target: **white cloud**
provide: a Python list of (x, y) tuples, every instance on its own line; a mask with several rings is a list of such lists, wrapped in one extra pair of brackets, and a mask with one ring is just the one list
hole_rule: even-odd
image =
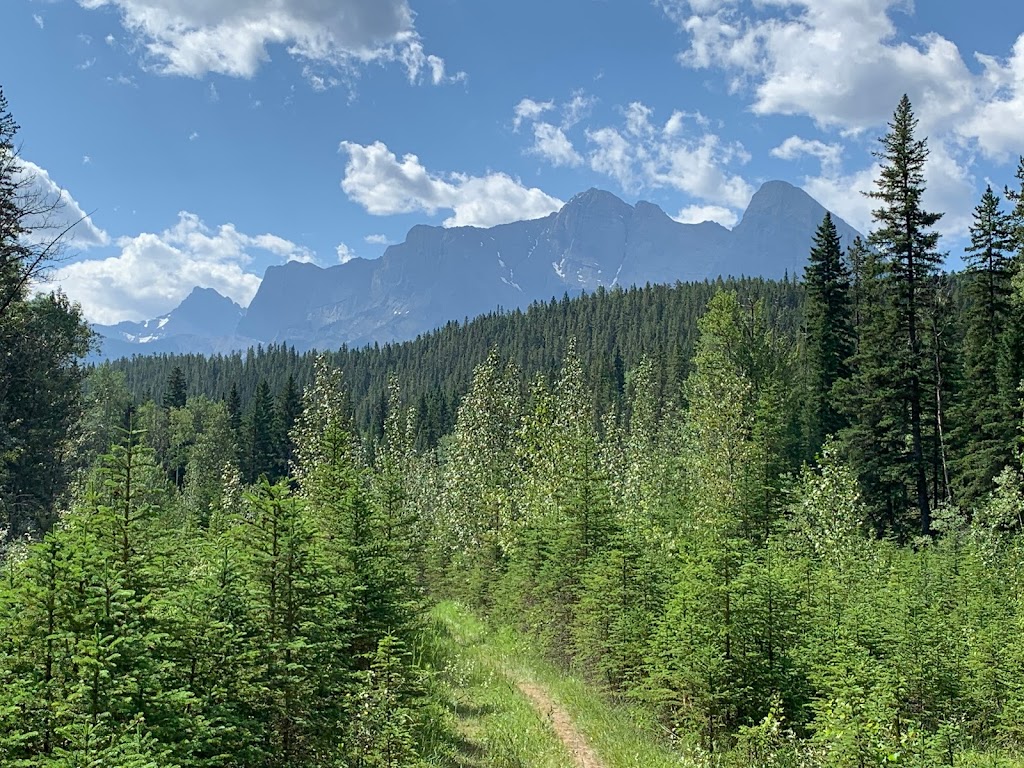
[(339, 263), (344, 264), (358, 257), (353, 250), (346, 244), (342, 242), (337, 245), (336, 250)]
[(29, 217), (27, 224), (33, 231), (29, 238), (34, 243), (48, 243), (65, 231), (62, 241), (68, 248), (81, 249), (109, 244), (109, 235), (95, 224), (69, 192), (56, 183), (45, 169), (23, 158), (18, 160), (20, 169), (15, 175), (15, 183), (24, 185), (24, 192), (32, 201), (28, 204), (44, 212), (39, 215)]
[(789, 137), (780, 145), (772, 149), (770, 155), (785, 160), (795, 160), (806, 155), (818, 158), (822, 166), (823, 172), (827, 172), (831, 175), (835, 175), (840, 166), (844, 148), (838, 144), (806, 139), (795, 135)]
[(626, 127), (626, 132), (634, 137), (645, 137), (653, 134), (654, 128), (651, 124), (650, 119), (653, 114), (653, 110), (640, 102), (633, 102), (625, 109)]
[(697, 69), (718, 68), (729, 77), (730, 90), (752, 94), (751, 110), (760, 115), (801, 115), (811, 117), (819, 127), (855, 133), (884, 126), (903, 93), (910, 95), (924, 136), (944, 136), (976, 143), (986, 154), (1002, 159), (1020, 150), (1019, 118), (1024, 110), (1024, 35), (1020, 35), (1005, 61), (986, 54), (974, 54), (984, 70), (980, 75), (971, 73), (955, 43), (932, 31), (905, 41), (893, 21), (893, 11), (913, 13), (912, 0), (662, 0), (658, 3), (688, 37), (688, 47), (679, 55), (683, 65)]
[(197, 131), (193, 131), (189, 134), (188, 139), (191, 143), (192, 142), (196, 141), (199, 137), (200, 135)]
[(663, 134), (667, 137), (673, 137), (679, 135), (683, 128), (683, 124), (684, 114), (680, 111), (676, 109), (665, 124), (662, 130)]
[(123, 26), (143, 44), (152, 66), (163, 74), (199, 77), (211, 72), (250, 79), (270, 57), (268, 46), (283, 45), (288, 54), (303, 61), (325, 64), (346, 70), (368, 62), (402, 61), (414, 81), (425, 64), (434, 80), (439, 69), (443, 73), (443, 60), (424, 54), (414, 23), (414, 15), (406, 0), (186, 0), (77, 0), (86, 9), (112, 7), (120, 11)]
[(586, 94), (582, 91), (577, 91), (573, 93), (572, 98), (561, 107), (562, 112), (562, 116), (561, 128), (568, 129), (574, 126), (589, 115), (593, 107), (597, 102), (597, 98)]
[(214, 103), (218, 102), (220, 99), (219, 93), (214, 82), (209, 82), (207, 89), (207, 98), (209, 102)]
[(637, 187), (634, 171), (636, 160), (632, 146), (615, 128), (605, 127), (587, 133), (587, 139), (597, 147), (589, 154), (589, 164), (592, 169), (616, 179), (623, 189), (633, 189)]
[(364, 240), (365, 242), (372, 245), (390, 245), (391, 243), (390, 239), (385, 234), (373, 234), (365, 236)]
[(116, 77), (109, 76), (105, 77), (107, 82), (128, 87), (137, 88), (138, 86), (134, 76), (128, 76), (119, 73)]
[(313, 90), (317, 92), (324, 92), (330, 88), (334, 88), (340, 85), (341, 81), (332, 75), (320, 73), (307, 63), (302, 70), (302, 76)]
[(730, 228), (738, 222), (738, 216), (735, 211), (721, 206), (709, 205), (692, 205), (683, 208), (674, 218), (678, 222), (686, 224), (696, 224), (708, 221), (713, 221)]
[(116, 39), (113, 34), (108, 34), (104, 39), (106, 44), (109, 46), (113, 46), (116, 42)]
[(41, 29), (45, 29), (45, 22), (42, 16), (38, 14), (33, 14), (33, 19), (37, 26)]
[[(517, 131), (524, 121), (533, 121), (534, 144), (526, 151), (544, 158), (554, 166), (578, 166), (585, 163), (594, 171), (614, 179), (622, 189), (633, 193), (650, 188), (673, 188), (700, 200), (703, 204), (690, 207), (696, 216), (710, 211), (716, 221), (735, 220), (736, 213), (729, 210), (746, 207), (754, 188), (740, 176), (727, 170), (728, 165), (747, 163), (751, 157), (740, 144), (723, 142), (718, 136), (708, 131), (709, 122), (702, 114), (674, 111), (662, 126), (654, 122), (654, 110), (640, 101), (633, 102), (622, 109), (623, 125), (594, 127), (584, 131), (589, 145), (585, 152), (578, 151), (566, 131), (587, 113), (594, 100), (577, 91), (570, 101), (562, 105), (563, 123), (558, 127), (538, 118), (555, 108), (555, 101), (540, 102), (524, 98), (514, 109), (514, 127)], [(687, 134), (687, 118), (700, 130)]]
[[(625, 190), (638, 191), (647, 188), (672, 188), (703, 202), (693, 210), (702, 210), (708, 205), (733, 209), (745, 207), (753, 193), (753, 187), (741, 176), (728, 170), (729, 165), (748, 163), (750, 157), (741, 144), (724, 142), (719, 136), (705, 131), (686, 136), (683, 131), (682, 113), (674, 113), (663, 127), (658, 127), (652, 120), (654, 111), (640, 102), (634, 102), (624, 110), (625, 124), (623, 130), (608, 126), (587, 132), (587, 137), (593, 147), (588, 156), (591, 169), (615, 179)], [(719, 213), (715, 220), (728, 219)]]
[(88, 165), (92, 163), (92, 159), (91, 156), (87, 155), (83, 155), (82, 158), (82, 164), (84, 165)]
[(90, 69), (94, 66), (97, 60), (95, 57), (93, 57), (82, 62), (76, 65), (76, 69), (83, 71)]
[(872, 227), (872, 209), (878, 204), (864, 193), (875, 190), (875, 181), (880, 171), (880, 166), (873, 164), (869, 166), (850, 173), (819, 174), (805, 177), (801, 186), (809, 195), (862, 233), (867, 234)]
[(529, 151), (546, 159), (554, 166), (565, 166), (576, 167), (582, 164), (582, 158), (564, 132), (562, 128), (545, 122), (534, 123), (534, 131), (535, 141), (533, 146)]
[(1003, 63), (993, 57), (977, 55), (985, 69), (982, 86), (985, 98), (973, 115), (958, 129), (962, 135), (976, 137), (981, 148), (988, 154), (1000, 158), (1017, 156), (1022, 150), (1021, 117), (1024, 113), (1024, 33), (1015, 42), (1011, 56)]
[[(852, 172), (843, 172), (837, 161), (833, 162), (830, 149), (819, 151), (814, 142), (807, 142), (809, 149), (796, 149), (787, 157), (784, 152), (775, 152), (786, 146), (796, 147), (798, 143), (788, 140), (771, 153), (784, 159), (794, 159), (802, 151), (816, 155), (822, 164), (819, 174), (804, 176), (802, 187), (824, 206), (865, 234), (873, 228), (872, 211), (879, 203), (864, 193), (876, 190), (876, 181), (880, 176), (881, 167), (877, 162)], [(925, 170), (926, 189), (922, 202), (924, 209), (946, 213), (935, 228), (947, 238), (961, 238), (966, 236), (976, 198), (975, 184), (966, 159), (959, 152), (940, 141), (932, 141), (928, 143), (931, 151)]]
[(261, 282), (258, 276), (246, 271), (252, 260), (251, 250), (263, 250), (287, 260), (309, 261), (313, 257), (309, 250), (272, 234), (252, 236), (241, 233), (231, 224), (225, 224), (214, 230), (206, 226), (194, 213), (182, 212), (174, 226), (158, 234), (146, 233), (119, 239), (120, 255), (68, 264), (55, 271), (54, 278), (71, 298), (81, 302), (88, 318), (96, 323), (111, 324), (125, 320), (147, 319), (173, 309), (196, 286), (213, 288), (244, 306), (250, 302)]
[(420, 82), (422, 74), (429, 74), (429, 81), (434, 85), (440, 85), (444, 83), (466, 81), (467, 73), (461, 71), (450, 77), (446, 75), (446, 65), (444, 60), (436, 55), (426, 54), (421, 41), (413, 39), (400, 53), (399, 57), (406, 69), (409, 82), (413, 84)]
[(534, 121), (544, 113), (554, 108), (554, 101), (539, 102), (529, 98), (524, 98), (516, 105), (514, 109), (513, 130), (518, 131), (524, 121)]
[(525, 187), (517, 180), (503, 173), (493, 173), (480, 177), (457, 173), (442, 176), (431, 174), (413, 153), (404, 155), (401, 160), (380, 141), (365, 145), (344, 141), (338, 149), (349, 156), (341, 186), (348, 196), (374, 215), (387, 215), (420, 211), (433, 215), (440, 210), (450, 210), (454, 214), (443, 222), (445, 227), (464, 226), (487, 227), (518, 220), (542, 217), (560, 208), (563, 202), (538, 189)]

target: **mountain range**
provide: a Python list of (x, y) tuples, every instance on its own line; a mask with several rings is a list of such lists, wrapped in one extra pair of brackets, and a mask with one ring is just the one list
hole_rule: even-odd
[[(356, 259), (327, 268), (298, 261), (268, 268), (254, 299), (245, 309), (210, 288), (197, 288), (168, 315), (143, 322), (94, 327), (101, 338), (101, 358), (165, 352), (226, 352), (259, 344), (287, 342), (299, 349), (335, 348), (410, 339), (452, 320), (460, 320), (499, 309), (524, 308), (534, 301), (606, 287), (696, 281), (731, 275), (778, 277), (802, 273), (815, 231), (826, 213), (824, 208), (804, 191), (783, 181), (766, 182), (753, 196), (740, 222), (731, 230), (716, 223), (681, 224), (656, 205), (642, 201), (632, 206), (610, 193), (593, 188), (574, 197), (558, 211), (540, 219), (520, 221), (488, 228), (414, 226), (403, 243), (390, 246), (379, 260)], [(844, 246), (858, 234), (849, 224), (834, 218)]]

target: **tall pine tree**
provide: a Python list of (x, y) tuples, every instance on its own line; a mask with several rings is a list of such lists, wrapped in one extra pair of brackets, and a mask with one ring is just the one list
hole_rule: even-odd
[(964, 370), (961, 407), (958, 420), (962, 433), (957, 441), (958, 452), (957, 473), (962, 494), (968, 499), (978, 499), (992, 488), (993, 479), (1012, 458), (1013, 414), (1002, 407), (997, 374), (1012, 292), (1012, 261), (1009, 217), (1001, 211), (999, 197), (988, 187), (975, 211), (971, 231), (971, 244), (966, 249), (969, 304), (966, 317), (967, 327), (962, 355)]
[(805, 312), (806, 362), (809, 396), (806, 402), (806, 427), (809, 452), (817, 454), (828, 435), (836, 434), (847, 423), (836, 407), (833, 392), (836, 383), (849, 375), (848, 361), (853, 352), (853, 336), (851, 306), (851, 276), (843, 258), (839, 235), (830, 213), (826, 214), (816, 233), (805, 272), (806, 298)]
[(867, 194), (880, 204), (872, 213), (875, 225), (868, 243), (879, 251), (885, 270), (883, 277), (894, 309), (894, 319), (892, 357), (899, 365), (891, 413), (895, 425), (904, 420), (910, 443), (909, 455), (905, 457), (906, 476), (918, 514), (921, 533), (931, 533), (931, 511), (934, 500), (930, 494), (927, 480), (930, 462), (938, 459), (925, 453), (925, 435), (927, 391), (932, 382), (933, 367), (926, 349), (935, 280), (944, 259), (937, 249), (939, 233), (932, 229), (943, 214), (925, 211), (921, 202), (925, 189), (924, 170), (928, 155), (927, 142), (914, 136), (917, 124), (908, 96), (904, 95), (897, 108), (887, 134), (880, 139), (883, 148), (875, 154), (883, 163), (874, 191)]

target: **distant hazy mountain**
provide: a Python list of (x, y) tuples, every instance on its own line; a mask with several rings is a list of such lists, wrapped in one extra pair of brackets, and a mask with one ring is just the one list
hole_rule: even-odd
[[(740, 223), (732, 231), (716, 223), (679, 224), (650, 202), (631, 206), (610, 193), (593, 189), (573, 197), (561, 210), (542, 219), (511, 223), (487, 229), (415, 226), (403, 243), (389, 247), (379, 260), (356, 259), (330, 268), (295, 262), (269, 268), (247, 311), (211, 290), (196, 289), (177, 309), (157, 320), (96, 328), (107, 339), (102, 356), (165, 351), (221, 351), (261, 342), (289, 342), (300, 348), (324, 348), (408, 339), (445, 323), (502, 308), (524, 307), (534, 301), (606, 286), (703, 280), (721, 275), (778, 277), (802, 273), (814, 232), (826, 210), (805, 192), (782, 181), (765, 183), (752, 199)], [(846, 244), (858, 233), (837, 217), (838, 231)]]
[(236, 337), (236, 329), (246, 311), (236, 303), (212, 289), (196, 287), (179, 306), (166, 315), (142, 322), (123, 322), (113, 326), (93, 325), (94, 329), (101, 337), (100, 357), (113, 358), (138, 354), (197, 351), (201, 352), (230, 351), (254, 344), (255, 340)]

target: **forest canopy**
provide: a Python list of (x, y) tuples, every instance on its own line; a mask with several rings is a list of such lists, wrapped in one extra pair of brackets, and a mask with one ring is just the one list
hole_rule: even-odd
[(237, 355), (139, 357), (84, 370), (79, 362), (90, 340), (78, 308), (58, 293), (32, 295), (22, 278), (35, 256), (23, 249), (12, 120), (0, 97), (0, 287), (10, 299), (0, 311), (0, 495), (9, 532), (0, 560), (0, 766), (460, 766), (458, 724), (429, 606), (440, 598), (457, 599), (490, 622), (525, 636), (560, 668), (578, 671), (613, 700), (628, 701), (661, 724), (681, 758), (706, 766), (1018, 765), (1024, 750), (1024, 478), (1020, 445), (1024, 365), (1024, 162), (1002, 197), (989, 186), (975, 211), (964, 273), (946, 273), (936, 225), (942, 214), (921, 208), (927, 147), (905, 97), (879, 144), (873, 230), (865, 240), (842, 243), (830, 214), (818, 228), (803, 277), (614, 289), (448, 326), (412, 342), (316, 355), (276, 345)]

